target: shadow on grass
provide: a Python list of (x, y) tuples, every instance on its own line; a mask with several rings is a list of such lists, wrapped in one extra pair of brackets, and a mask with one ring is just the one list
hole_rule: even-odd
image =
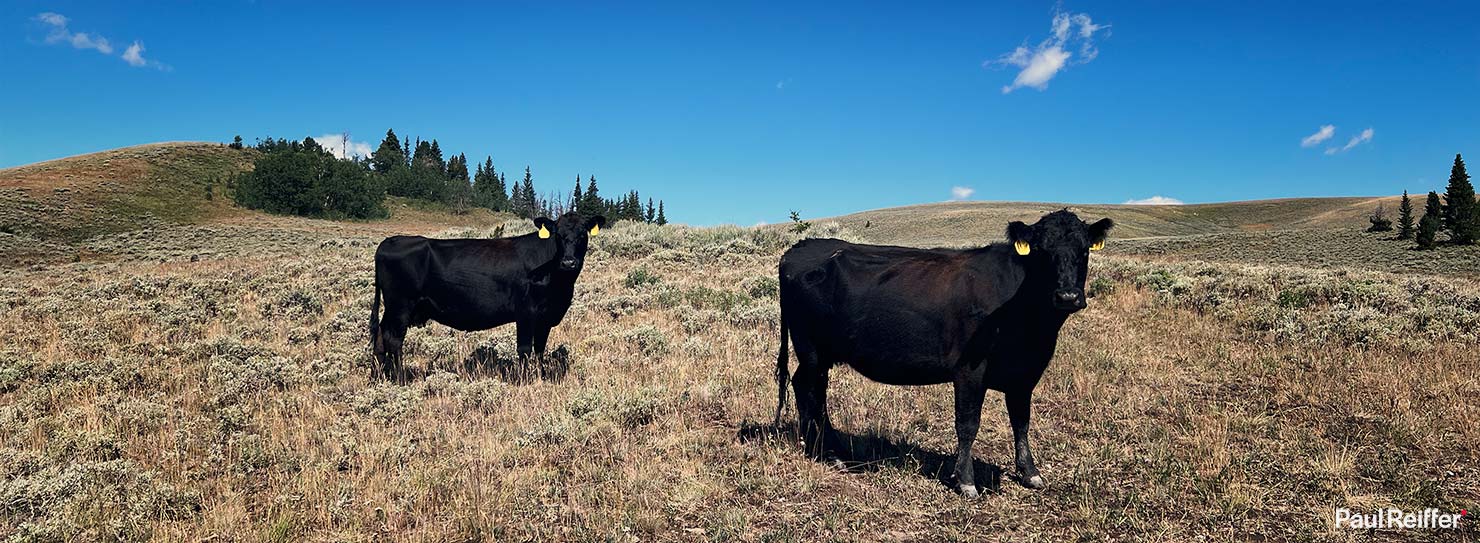
[[(819, 461), (833, 464), (850, 473), (876, 472), (886, 468), (913, 471), (920, 476), (937, 481), (952, 492), (957, 491), (954, 474), (955, 457), (921, 448), (907, 441), (897, 441), (880, 435), (861, 435), (835, 430), (835, 436), (841, 448), (832, 457)], [(801, 441), (794, 425), (786, 424), (779, 428), (772, 424), (759, 424), (747, 422), (741, 425), (737, 436), (740, 442), (779, 440), (783, 443), (796, 445)], [(973, 458), (978, 490), (992, 494), (999, 493), (1003, 472), (1002, 467)], [(802, 448), (796, 446), (796, 454), (803, 454)]]
[[(492, 345), (481, 345), (452, 368), (446, 368), (471, 378), (493, 377), (513, 385), (529, 384), (541, 381), (557, 383), (563, 381), (569, 371), (570, 353), (567, 345), (561, 345), (549, 352), (542, 359), (521, 361), (517, 355), (503, 357)], [(398, 374), (389, 377), (402, 385), (424, 379), (430, 372), (426, 367), (402, 365)], [(380, 378), (375, 373), (371, 378)]]
[(562, 382), (569, 371), (570, 353), (567, 345), (560, 345), (540, 359), (520, 360), (518, 356), (501, 356), (492, 345), (480, 345), (461, 362), (461, 369), (464, 374), (475, 376), (491, 376), (512, 384), (529, 384), (537, 381)]

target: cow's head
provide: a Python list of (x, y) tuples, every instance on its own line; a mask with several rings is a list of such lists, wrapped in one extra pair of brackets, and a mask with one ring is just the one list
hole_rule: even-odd
[(1011, 222), (1007, 229), (1007, 237), (1018, 257), (1028, 263), (1031, 273), (1049, 273), (1053, 285), (1051, 301), (1057, 309), (1073, 312), (1086, 307), (1085, 287), (1088, 263), (1088, 253), (1102, 248), (1113, 222), (1109, 217), (1088, 225), (1073, 213), (1065, 209), (1044, 216), (1031, 226), (1018, 221)]
[(598, 215), (587, 217), (572, 212), (563, 214), (557, 221), (542, 216), (534, 219), (538, 237), (555, 244), (559, 268), (563, 271), (579, 271), (582, 267), (590, 236), (597, 234), (606, 223), (605, 217)]

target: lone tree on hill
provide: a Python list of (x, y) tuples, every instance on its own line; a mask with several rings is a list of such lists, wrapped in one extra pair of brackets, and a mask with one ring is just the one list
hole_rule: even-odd
[(1393, 230), (1392, 224), (1392, 220), (1387, 217), (1387, 213), (1383, 205), (1379, 203), (1372, 214), (1369, 218), (1371, 225), (1366, 232), (1385, 232)]
[(1461, 156), (1457, 153), (1445, 195), (1444, 218), (1444, 228), (1450, 233), (1450, 241), (1455, 244), (1468, 245), (1474, 244), (1480, 237), (1480, 210), (1477, 210), (1476, 194), (1468, 176)]
[(1414, 232), (1414, 223), (1412, 213), (1412, 205), (1407, 191), (1405, 190), (1402, 197), (1399, 210), (1398, 227), (1398, 239), (1403, 240), (1412, 239)]
[(1429, 191), (1424, 214), (1418, 224), (1416, 239), (1419, 249), (1427, 249), (1434, 247), (1436, 243), (1436, 236), (1442, 225), (1442, 206), (1437, 192)]

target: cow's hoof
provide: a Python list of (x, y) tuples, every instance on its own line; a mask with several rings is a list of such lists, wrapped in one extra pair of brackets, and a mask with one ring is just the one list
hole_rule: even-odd
[(957, 487), (964, 499), (973, 500), (979, 498), (979, 494), (974, 484), (961, 484)]
[(1038, 475), (1033, 475), (1024, 482), (1026, 486), (1033, 489), (1042, 489), (1046, 487), (1046, 483), (1042, 477)]

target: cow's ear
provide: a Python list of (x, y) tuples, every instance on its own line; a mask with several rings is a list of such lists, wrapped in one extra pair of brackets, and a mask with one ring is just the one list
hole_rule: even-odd
[(551, 233), (557, 224), (546, 217), (536, 217), (533, 221), (537, 229), (538, 238), (547, 239), (551, 237)]
[(601, 215), (596, 215), (587, 219), (586, 228), (590, 235), (594, 235), (598, 234), (601, 227), (605, 227), (607, 223), (605, 217)]
[(1024, 256), (1029, 255), (1031, 248), (1032, 228), (1021, 221), (1011, 221), (1006, 230), (1006, 237), (1013, 245), (1017, 254)]
[(1114, 222), (1109, 218), (1104, 218), (1094, 223), (1089, 227), (1090, 251), (1097, 251), (1103, 249), (1106, 240), (1108, 236), (1108, 231), (1114, 226)]

